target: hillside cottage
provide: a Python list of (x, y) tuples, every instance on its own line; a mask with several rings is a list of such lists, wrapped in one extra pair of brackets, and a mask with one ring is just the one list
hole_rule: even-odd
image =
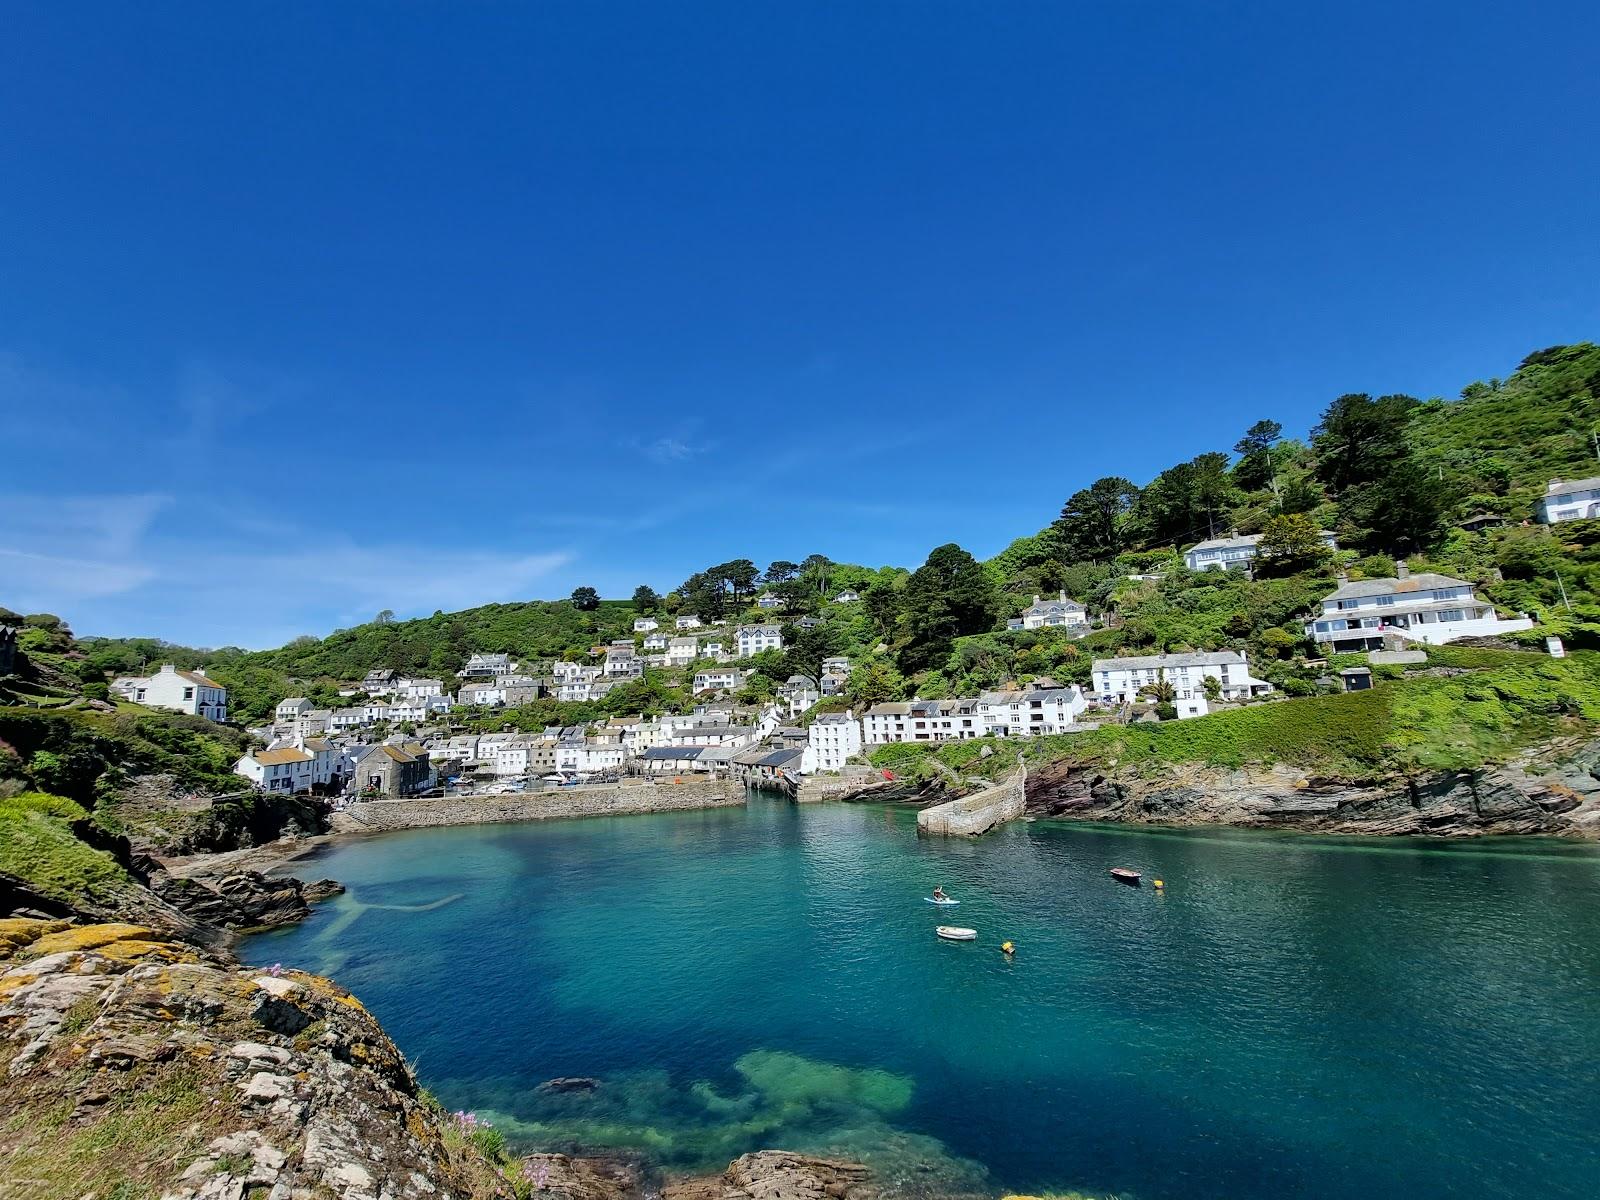
[(690, 630), (700, 628), (702, 623), (698, 615), (688, 614), (677, 616), (675, 620), (675, 628), (679, 630)]
[(1022, 620), (1024, 629), (1081, 627), (1088, 624), (1087, 612), (1083, 605), (1066, 597), (1062, 590), (1056, 600), (1042, 600), (1037, 594), (1033, 598), (1033, 602), (1024, 612)]
[(861, 723), (854, 717), (853, 710), (842, 713), (830, 713), (819, 716), (808, 728), (808, 743), (815, 755), (815, 767), (817, 771), (836, 772), (841, 771), (850, 757), (860, 752), (862, 745)]
[[(1248, 569), (1259, 553), (1260, 534), (1241, 536), (1234, 532), (1225, 538), (1216, 538), (1203, 541), (1185, 551), (1185, 564), (1192, 571), (1234, 569)], [(1337, 538), (1331, 531), (1321, 531), (1319, 535), (1328, 550), (1338, 550)]]
[(112, 690), (126, 699), (147, 707), (196, 715), (220, 723), (227, 720), (227, 691), (222, 685), (206, 677), (202, 670), (181, 670), (170, 664), (164, 664), (152, 676), (119, 678), (112, 684)]
[(747, 658), (767, 649), (782, 649), (783, 643), (780, 625), (748, 625), (738, 627), (735, 636), (738, 657)]
[(1590, 477), (1581, 480), (1569, 481), (1552, 480), (1548, 485), (1546, 494), (1538, 501), (1537, 516), (1541, 522), (1549, 524), (1580, 519), (1600, 518), (1600, 477)]

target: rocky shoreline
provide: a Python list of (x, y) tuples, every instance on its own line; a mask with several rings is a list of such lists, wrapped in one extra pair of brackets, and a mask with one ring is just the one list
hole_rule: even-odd
[(1310, 776), (1285, 766), (1231, 769), (1191, 766), (1127, 769), (1056, 764), (1040, 768), (1028, 781), (1027, 812), (1036, 817), (1175, 826), (1221, 825), (1337, 834), (1446, 837), (1529, 835), (1600, 839), (1600, 742), (1573, 741), (1550, 747), (1495, 767), (1366, 781)]

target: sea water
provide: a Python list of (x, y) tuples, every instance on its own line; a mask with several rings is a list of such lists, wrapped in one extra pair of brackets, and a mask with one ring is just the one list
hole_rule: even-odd
[[(902, 1195), (1074, 1190), (1150, 1200), (1269, 1197), (1593, 1196), (1600, 1185), (1600, 848), (1532, 839), (1453, 843), (1018, 822), (978, 841), (919, 839), (912, 813), (873, 806), (798, 806), (757, 795), (746, 809), (422, 830), (344, 843), (295, 869), (348, 886), (301, 926), (248, 939), (247, 958), (330, 974), (372, 1009), (444, 1104), (486, 1115), (521, 1149), (625, 1150), (671, 1170), (714, 1170), (752, 1148), (789, 1148), (861, 1157)], [(977, 928), (975, 943), (938, 941), (941, 922)], [(1122, 886), (1105, 873), (1117, 864), (1144, 871), (1144, 887)], [(963, 903), (940, 909), (923, 901), (939, 885)], [(559, 1076), (597, 1080), (593, 1088), (542, 1087)]]

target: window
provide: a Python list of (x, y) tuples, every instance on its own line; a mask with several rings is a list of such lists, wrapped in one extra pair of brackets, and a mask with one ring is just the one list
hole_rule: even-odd
[(193, 699), (195, 690), (193, 687), (186, 687), (183, 691), (183, 699), (187, 701)]

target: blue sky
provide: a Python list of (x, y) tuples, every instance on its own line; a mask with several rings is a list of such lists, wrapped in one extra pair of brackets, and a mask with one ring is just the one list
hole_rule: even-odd
[(985, 557), (1050, 520), (1068, 493), (1107, 472), (1143, 480), (1171, 462), (1230, 444), (1261, 415), (1302, 434), (1331, 397), (1354, 390), (1449, 394), (1547, 344), (1595, 337), (1600, 323), (1600, 77), (1594, 4), (737, 3), (8, 5), (0, 74), (0, 605), (62, 613), (80, 630), (258, 647), (396, 612), (563, 595), (583, 583), (615, 596), (736, 556), (912, 564), (950, 539)]

